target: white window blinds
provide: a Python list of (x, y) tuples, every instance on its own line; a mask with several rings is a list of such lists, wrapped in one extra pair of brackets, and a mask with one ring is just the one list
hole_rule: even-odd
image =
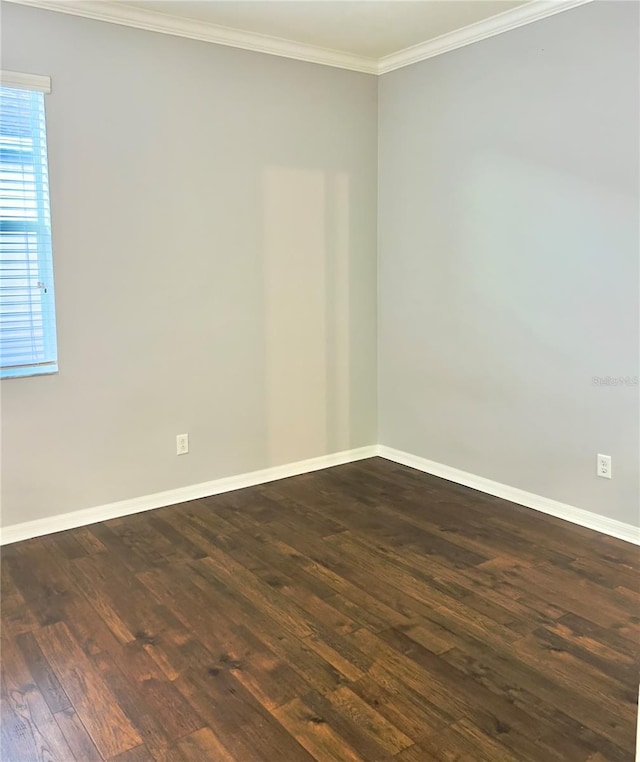
[[(44, 96), (42, 91), (27, 88), (35, 84), (3, 74), (0, 90), (0, 374), (3, 378), (53, 372), (57, 371), (57, 358), (50, 216)], [(32, 78), (37, 81), (48, 78)]]

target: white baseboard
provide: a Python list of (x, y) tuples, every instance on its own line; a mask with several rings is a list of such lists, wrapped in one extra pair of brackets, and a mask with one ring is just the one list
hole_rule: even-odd
[(639, 708), (637, 718), (636, 743), (636, 762), (640, 762), (640, 688), (639, 693), (638, 704)]
[(599, 532), (640, 546), (640, 528), (636, 526), (605, 517), (595, 513), (547, 498), (423, 458), (382, 445), (378, 445), (377, 454), (381, 457), (483, 492)]
[(0, 546), (15, 542), (145, 511), (273, 481), (371, 457), (377, 456), (377, 447), (373, 445), (296, 462), (152, 494), (95, 507), (13, 525), (0, 529)]
[(640, 546), (640, 528), (475, 475), (464, 471), (381, 445), (374, 445), (215, 480), (59, 515), (13, 525), (0, 529), (0, 545), (11, 543), (183, 502), (269, 482), (367, 458), (378, 456), (515, 503)]

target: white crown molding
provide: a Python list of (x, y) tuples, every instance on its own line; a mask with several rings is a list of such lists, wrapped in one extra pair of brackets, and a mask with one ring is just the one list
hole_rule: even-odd
[(385, 446), (378, 445), (378, 455), (392, 461), (509, 501), (625, 541), (640, 546), (640, 527), (608, 518), (598, 514), (481, 477), (455, 468)]
[(368, 446), (292, 463), (179, 488), (126, 500), (13, 525), (0, 529), (0, 546), (32, 538), (171, 505), (261, 484), (376, 456), (377, 446)]
[(505, 32), (589, 2), (594, 0), (534, 0), (524, 5), (384, 57), (375, 59), (300, 43), (294, 41), (226, 27), (143, 9), (111, 0), (7, 0), (5, 1), (161, 33), (259, 52), (282, 57), (366, 73), (380, 75)]
[(380, 75), (442, 54), (503, 33), (593, 1), (594, 0), (534, 0), (528, 3), (459, 29), (381, 58), (378, 61), (377, 73)]
[(323, 48), (276, 37), (231, 28), (139, 8), (105, 0), (6, 0), (16, 4), (69, 14), (145, 30), (288, 58), (371, 74), (377, 74), (377, 60), (365, 57)]
[(0, 84), (5, 87), (12, 88), (32, 90), (47, 93), (51, 93), (51, 80), (49, 76), (22, 73), (5, 70), (0, 70)]

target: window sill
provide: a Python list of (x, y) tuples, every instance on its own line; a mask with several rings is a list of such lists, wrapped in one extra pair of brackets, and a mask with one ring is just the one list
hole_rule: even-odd
[(53, 375), (58, 373), (58, 368), (57, 364), (48, 364), (48, 365), (17, 368), (7, 368), (0, 370), (0, 379), (5, 380), (5, 379), (22, 378), (46, 375)]

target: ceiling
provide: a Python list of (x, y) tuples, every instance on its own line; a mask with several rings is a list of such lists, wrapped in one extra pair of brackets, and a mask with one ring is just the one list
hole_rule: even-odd
[(382, 74), (510, 30), (582, 4), (592, 0), (8, 0), (13, 2), (113, 23), (301, 60), (374, 74)]
[(524, 0), (305, 0), (300, 1), (264, 0), (208, 0), (203, 1), (181, 0), (151, 0), (140, 2), (124, 1), (127, 5), (208, 23), (285, 39), (304, 44), (375, 59), (380, 58), (461, 28), (524, 4)]

